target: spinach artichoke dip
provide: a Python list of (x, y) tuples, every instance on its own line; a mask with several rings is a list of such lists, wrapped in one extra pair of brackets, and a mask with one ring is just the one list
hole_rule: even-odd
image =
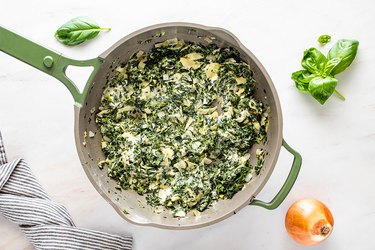
[[(153, 207), (165, 206), (176, 217), (184, 217), (190, 210), (195, 216), (219, 199), (230, 199), (261, 170), (264, 160), (264, 152), (258, 148), (256, 155), (250, 155), (249, 150), (253, 144), (259, 143), (265, 138), (269, 123), (269, 108), (254, 98), (255, 84), (250, 66), (241, 59), (238, 51), (233, 48), (220, 48), (213, 44), (206, 46), (175, 39), (171, 39), (154, 45), (149, 53), (139, 51), (133, 55), (127, 63), (116, 69), (115, 76), (110, 79), (104, 91), (96, 118), (103, 138), (102, 147), (106, 159), (98, 164), (100, 168), (107, 167), (109, 177), (115, 179), (120, 188), (133, 190), (146, 197), (147, 202)], [(250, 165), (250, 157), (257, 157), (256, 165)]]

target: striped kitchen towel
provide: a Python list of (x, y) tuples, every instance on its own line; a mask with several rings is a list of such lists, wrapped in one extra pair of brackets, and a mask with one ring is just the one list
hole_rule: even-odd
[(26, 162), (22, 159), (16, 159), (10, 162), (7, 161), (1, 134), (0, 135), (0, 211), (5, 217), (19, 226), (26, 236), (37, 249), (81, 249), (86, 249), (91, 250), (98, 249), (103, 250), (132, 249), (132, 236), (119, 236), (75, 227), (74, 223), (66, 208), (60, 204), (51, 201), (32, 173)]

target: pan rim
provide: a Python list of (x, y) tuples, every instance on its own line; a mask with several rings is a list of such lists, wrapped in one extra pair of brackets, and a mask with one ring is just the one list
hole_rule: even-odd
[[(165, 229), (176, 230), (174, 229), (183, 230), (199, 228), (218, 223), (236, 213), (249, 204), (260, 192), (268, 181), (274, 169), (279, 156), (282, 144), (282, 132), (283, 122), (279, 98), (275, 87), (272, 80), (264, 67), (253, 53), (243, 45), (235, 35), (229, 31), (225, 29), (217, 27), (210, 27), (195, 23), (179, 22), (167, 22), (148, 26), (133, 32), (121, 39), (101, 54), (100, 53), (99, 58), (105, 59), (112, 51), (129, 39), (145, 32), (157, 29), (171, 27), (182, 27), (195, 28), (212, 32), (213, 31), (219, 32), (228, 35), (228, 39), (233, 39), (230, 41), (243, 50), (255, 63), (266, 80), (264, 84), (268, 85), (271, 91), (275, 104), (275, 117), (272, 119), (276, 119), (278, 123), (277, 132), (278, 137), (273, 139), (276, 145), (269, 165), (269, 169), (265, 175), (264, 179), (256, 188), (251, 197), (250, 197), (241, 205), (230, 211), (212, 219), (213, 220), (202, 222), (196, 222), (190, 225), (184, 225), (178, 226), (165, 223), (158, 223), (150, 221), (137, 221), (123, 213), (120, 207), (110, 198), (108, 194), (101, 189), (99, 185), (94, 179), (89, 170), (88, 165), (83, 163), (87, 160), (86, 159), (82, 149), (81, 140), (82, 136), (79, 129), (80, 123), (80, 111), (83, 109), (74, 105), (75, 117), (74, 121), (75, 125), (75, 141), (79, 157), (84, 170), (88, 178), (97, 191), (115, 210), (120, 216), (130, 223), (138, 225), (145, 225)], [(89, 93), (85, 98), (86, 101), (89, 97)]]

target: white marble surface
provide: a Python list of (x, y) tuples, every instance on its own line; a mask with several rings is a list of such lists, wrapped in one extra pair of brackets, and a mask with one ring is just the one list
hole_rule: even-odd
[[(0, 5), (0, 24), (10, 28), (32, 39), (74, 58), (83, 59), (95, 57), (122, 37), (137, 29), (157, 23), (171, 21), (187, 21), (222, 27), (232, 31), (248, 48), (254, 52), (267, 69), (274, 82), (281, 101), (284, 120), (284, 138), (303, 155), (304, 162), (300, 175), (292, 191), (283, 204), (275, 212), (256, 207), (247, 207), (236, 215), (218, 224), (201, 229), (185, 231), (171, 231), (133, 225), (121, 219), (93, 188), (84, 174), (75, 150), (73, 131), (73, 100), (64, 86), (54, 79), (0, 52), (0, 129), (3, 134), (9, 159), (22, 156), (30, 163), (33, 171), (53, 200), (64, 204), (72, 214), (78, 226), (121, 234), (133, 233), (135, 241), (134, 248), (138, 250), (151, 249), (303, 249), (288, 237), (284, 228), (284, 217), (288, 208), (295, 200), (305, 197), (315, 197), (326, 203), (330, 207), (335, 219), (335, 228), (331, 237), (321, 245), (308, 249), (375, 249), (375, 84), (374, 80), (375, 54), (375, 2), (370, 0), (300, 1), (295, 0), (249, 1), (171, 1), (72, 1), (35, 1), (5, 0)], [(360, 40), (360, 48), (356, 60), (348, 70), (338, 76), (339, 84), (338, 89), (348, 98), (344, 103), (334, 96), (322, 107), (310, 97), (297, 92), (290, 78), (290, 73), (300, 68), (299, 64), (303, 50), (311, 46), (319, 46), (315, 40), (323, 33), (331, 34), (334, 41), (341, 38), (354, 38)], [(103, 26), (110, 26), (114, 30), (83, 46), (68, 48), (56, 42), (53, 36), (55, 29), (70, 18), (82, 15), (91, 16)], [(31, 249), (29, 244), (17, 227), (0, 216), (0, 249)], [(258, 198), (268, 200), (278, 191), (288, 172), (292, 157), (282, 149), (276, 169)], [(326, 51), (333, 43), (321, 49)], [(76, 72), (75, 77), (85, 79)]]

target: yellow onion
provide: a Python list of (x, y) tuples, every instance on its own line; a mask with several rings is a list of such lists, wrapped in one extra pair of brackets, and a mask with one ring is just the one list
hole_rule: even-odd
[(317, 200), (313, 199), (302, 199), (292, 204), (287, 213), (285, 219), (285, 226), (288, 233), (290, 237), (299, 243), (306, 245), (314, 245), (319, 243), (328, 238), (331, 233), (333, 229), (334, 221), (333, 217), (329, 209), (321, 202)]

